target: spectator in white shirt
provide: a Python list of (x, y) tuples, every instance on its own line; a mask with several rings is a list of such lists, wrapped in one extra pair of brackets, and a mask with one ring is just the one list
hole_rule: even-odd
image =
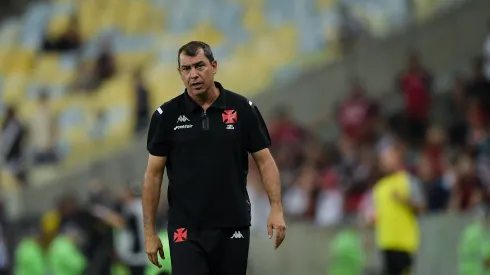
[(116, 245), (116, 250), (121, 260), (129, 267), (131, 275), (140, 275), (144, 274), (147, 262), (147, 256), (144, 248), (143, 217), (141, 198), (137, 196), (136, 191), (129, 186), (123, 189), (122, 196), (123, 201), (122, 216), (125, 221), (125, 225), (118, 234)]

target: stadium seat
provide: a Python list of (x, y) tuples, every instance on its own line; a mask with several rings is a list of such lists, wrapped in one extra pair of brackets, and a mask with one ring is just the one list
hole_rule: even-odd
[(243, 18), (243, 25), (245, 29), (252, 32), (256, 32), (265, 27), (266, 27), (266, 25), (264, 21), (264, 16), (261, 10), (256, 7), (252, 6), (245, 9), (245, 10)]
[(53, 54), (45, 54), (38, 57), (36, 61), (36, 65), (34, 69), (33, 76), (33, 80), (41, 84), (68, 84), (74, 76), (74, 68), (72, 68), (67, 60), (70, 57), (66, 57), (66, 59), (62, 59), (60, 55), (52, 53)]
[(7, 192), (12, 191), (18, 188), (19, 187), (19, 183), (17, 179), (10, 173), (6, 170), (2, 169), (1, 171), (0, 169), (0, 178), (1, 176), (0, 183), (0, 189), (4, 190)]
[(119, 54), (116, 57), (116, 62), (118, 69), (124, 72), (132, 72), (148, 62), (152, 56), (151, 57), (151, 52), (135, 52), (131, 53), (127, 53)]
[(9, 53), (9, 58), (12, 59), (7, 75), (11, 75), (22, 76), (26, 77), (29, 76), (32, 69), (35, 55), (32, 51), (17, 49), (19, 50), (14, 50)]
[(10, 68), (10, 58), (9, 53), (10, 55), (10, 49), (6, 48), (1, 48), (0, 46), (0, 60), (2, 60), (2, 62), (0, 62), (0, 75), (5, 75), (8, 71)]
[(186, 35), (183, 36), (182, 40), (182, 44), (186, 43), (189, 41), (195, 40), (206, 41), (210, 45), (216, 46), (222, 44), (224, 38), (222, 34), (217, 30), (213, 28), (211, 21), (205, 21), (191, 31)]
[(16, 46), (16, 40), (17, 42), (21, 33), (22, 25), (20, 21), (15, 19), (11, 19), (3, 22), (3, 23), (0, 27), (0, 48), (3, 49), (9, 49), (15, 46)]
[(33, 100), (24, 100), (23, 99), (22, 104), (17, 104), (17, 109), (19, 116), (22, 120), (26, 122), (31, 121), (36, 114), (37, 101)]
[(103, 16), (102, 12), (105, 10), (99, 8), (98, 3), (92, 0), (80, 1), (79, 0), (78, 18), (81, 35), (83, 40), (88, 40), (94, 36), (101, 29), (103, 20)]
[(139, 34), (151, 32), (152, 28), (152, 24), (153, 22), (152, 17), (153, 13), (151, 11), (151, 6), (145, 1), (128, 1), (127, 7), (128, 13), (126, 19), (125, 34)]
[(316, 5), (317, 9), (321, 11), (330, 9), (336, 7), (333, 5), (335, 5), (340, 1), (338, 0), (317, 0), (316, 3), (317, 1)]
[(9, 77), (5, 77), (3, 81), (3, 86), (2, 99), (5, 104), (12, 105), (16, 105), (23, 101), (28, 80), (24, 77), (18, 76), (11, 76)]
[(64, 33), (62, 32), (65, 32), (69, 25), (71, 19), (71, 15), (67, 13), (68, 14), (61, 14), (53, 16), (49, 22), (49, 24), (47, 30), (47, 34), (48, 36), (53, 38), (58, 37)]

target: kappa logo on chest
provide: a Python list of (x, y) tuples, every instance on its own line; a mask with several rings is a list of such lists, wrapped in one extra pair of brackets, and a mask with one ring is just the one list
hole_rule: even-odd
[[(180, 115), (177, 119), (176, 125), (173, 130), (176, 131), (176, 130), (185, 129), (189, 129), (193, 127), (193, 126), (194, 125), (190, 124), (190, 120), (184, 115)], [(187, 124), (181, 124), (183, 123), (189, 123)]]

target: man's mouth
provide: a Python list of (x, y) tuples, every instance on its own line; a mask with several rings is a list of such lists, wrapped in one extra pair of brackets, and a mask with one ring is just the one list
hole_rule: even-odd
[(203, 85), (203, 83), (201, 82), (197, 82), (199, 83), (193, 83), (190, 85), (194, 88), (198, 89), (202, 87)]

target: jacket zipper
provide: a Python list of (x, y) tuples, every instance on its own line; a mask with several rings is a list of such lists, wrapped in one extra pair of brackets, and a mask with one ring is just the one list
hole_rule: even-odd
[(202, 117), (202, 128), (205, 130), (209, 130), (209, 119), (207, 115), (206, 110), (203, 110)]

